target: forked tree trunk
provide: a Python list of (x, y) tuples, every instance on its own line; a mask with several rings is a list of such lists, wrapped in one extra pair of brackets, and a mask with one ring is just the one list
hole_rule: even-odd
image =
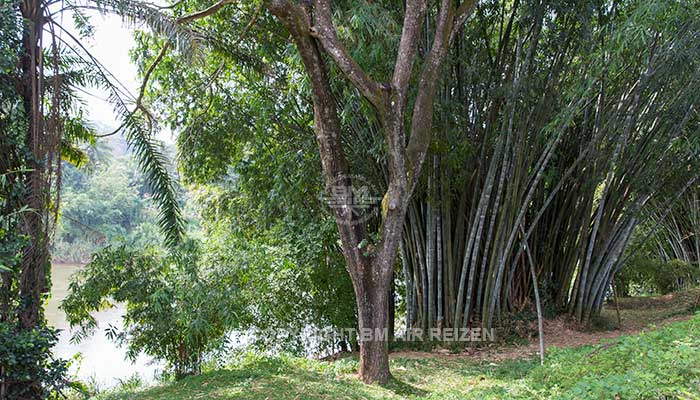
[(427, 6), (426, 0), (406, 0), (404, 20), (391, 83), (379, 83), (363, 70), (340, 41), (333, 23), (330, 0), (305, 1), (298, 4), (289, 0), (268, 0), (264, 3), (270, 11), (287, 29), (300, 55), (311, 84), (314, 113), (314, 124), (327, 192), (330, 196), (335, 184), (353, 189), (349, 163), (345, 158), (341, 139), (342, 131), (335, 98), (330, 83), (326, 58), (332, 59), (342, 73), (374, 108), (377, 118), (381, 121), (387, 149), (388, 187), (382, 200), (382, 218), (378, 243), (372, 243), (372, 237), (353, 211), (353, 198), (343, 191), (342, 197), (332, 200), (341, 207), (334, 207), (333, 211), (349, 273), (355, 290), (360, 332), (360, 378), (367, 383), (386, 383), (390, 377), (388, 359), (388, 298), (393, 268), (400, 241), (409, 200), (420, 174), (431, 139), (433, 105), (440, 68), (455, 32), (453, 28), (460, 25), (472, 13), (476, 0), (464, 1), (458, 8), (454, 0), (441, 0), (433, 43), (422, 66), (410, 121), (410, 137), (407, 145), (406, 122), (409, 88)]

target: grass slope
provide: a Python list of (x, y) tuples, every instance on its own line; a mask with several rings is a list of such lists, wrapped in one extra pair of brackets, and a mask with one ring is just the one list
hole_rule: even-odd
[(635, 335), (625, 336), (596, 345), (565, 349), (550, 348), (544, 367), (532, 360), (505, 361), (501, 363), (480, 362), (458, 357), (439, 357), (418, 359), (394, 358), (391, 363), (394, 380), (384, 387), (363, 384), (353, 376), (358, 361), (349, 359), (328, 363), (289, 357), (263, 357), (249, 356), (234, 366), (162, 386), (132, 391), (122, 391), (101, 395), (102, 400), (134, 399), (145, 400), (212, 399), (391, 399), (417, 398), (434, 399), (657, 399), (661, 398), (700, 399), (700, 313), (689, 320), (672, 324)]

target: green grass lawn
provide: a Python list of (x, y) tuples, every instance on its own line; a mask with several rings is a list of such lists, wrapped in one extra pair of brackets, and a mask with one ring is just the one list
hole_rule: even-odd
[(231, 367), (156, 387), (118, 391), (98, 396), (102, 400), (133, 399), (143, 400), (248, 399), (401, 399), (405, 398), (448, 399), (657, 399), (665, 398), (700, 399), (700, 313), (687, 321), (679, 322), (632, 336), (625, 336), (593, 346), (564, 349), (549, 348), (545, 365), (541, 367), (536, 360), (505, 361), (500, 363), (478, 362), (466, 358), (446, 357), (430, 357), (419, 359), (394, 358), (391, 365), (394, 378), (387, 386), (365, 385), (354, 376), (358, 361), (351, 359), (344, 359), (331, 363), (288, 357), (261, 357), (250, 355)]

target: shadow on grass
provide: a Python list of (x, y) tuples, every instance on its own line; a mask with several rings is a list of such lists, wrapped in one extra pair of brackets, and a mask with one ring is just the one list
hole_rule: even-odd
[(382, 387), (388, 390), (399, 396), (404, 397), (408, 396), (415, 397), (421, 397), (426, 396), (430, 393), (427, 391), (411, 385), (395, 377), (392, 377), (389, 382)]

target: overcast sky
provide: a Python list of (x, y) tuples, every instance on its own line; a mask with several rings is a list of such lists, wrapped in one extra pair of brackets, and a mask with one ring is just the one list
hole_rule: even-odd
[[(89, 39), (86, 46), (92, 54), (96, 58), (123, 84), (133, 93), (137, 93), (138, 85), (138, 77), (136, 67), (130, 63), (129, 51), (134, 45), (132, 34), (132, 30), (124, 25), (118, 16), (103, 16), (95, 12), (91, 17), (91, 21), (95, 28), (94, 37)], [(89, 104), (88, 113), (90, 119), (112, 126), (118, 126), (111, 105), (105, 100), (107, 96), (104, 92), (91, 89), (93, 96), (85, 97)]]
[[(91, 22), (95, 27), (94, 36), (87, 41), (87, 48), (96, 59), (108, 70), (136, 97), (140, 84), (136, 66), (131, 63), (129, 52), (134, 45), (133, 34), (133, 27), (123, 22), (120, 17), (113, 15), (103, 15), (96, 12), (90, 14)], [(87, 111), (88, 119), (103, 125), (116, 128), (119, 124), (116, 119), (112, 106), (106, 101), (107, 93), (103, 91), (94, 89), (88, 89), (89, 95), (82, 95), (88, 104)], [(169, 132), (161, 132), (157, 138), (169, 142), (173, 142)]]

